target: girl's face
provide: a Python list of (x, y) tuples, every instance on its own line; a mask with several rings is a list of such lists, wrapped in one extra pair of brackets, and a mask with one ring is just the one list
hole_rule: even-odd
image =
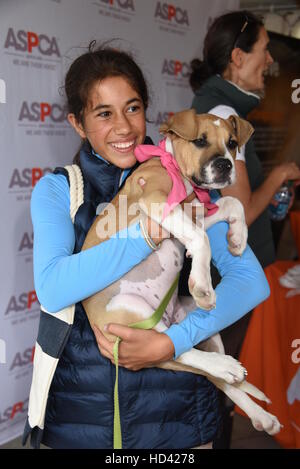
[(254, 45), (251, 52), (248, 53), (242, 52), (241, 60), (242, 60), (241, 66), (239, 69), (239, 84), (245, 91), (259, 91), (264, 89), (264, 77), (265, 73), (273, 62), (273, 59), (268, 49), (269, 38), (264, 26), (260, 30), (259, 36), (257, 41)]
[(115, 77), (108, 77), (94, 84), (90, 92), (88, 105), (84, 112), (83, 126), (79, 125), (72, 114), (68, 116), (70, 122), (83, 139), (87, 138), (95, 152), (116, 166), (124, 169), (131, 167), (137, 162), (133, 152), (136, 146), (143, 143), (146, 132), (146, 127), (144, 106), (139, 94), (135, 91), (124, 77), (117, 76)]

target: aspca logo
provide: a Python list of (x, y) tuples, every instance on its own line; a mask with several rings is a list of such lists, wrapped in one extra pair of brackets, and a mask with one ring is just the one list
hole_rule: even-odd
[(9, 407), (2, 412), (0, 412), (0, 424), (2, 424), (9, 421), (14, 419), (19, 415), (23, 416), (23, 415), (27, 413), (28, 409), (28, 403), (29, 399), (27, 398), (26, 400), (18, 402)]
[(174, 5), (158, 1), (156, 5), (155, 14), (155, 19), (160, 19), (164, 20), (181, 25), (189, 26), (189, 21), (188, 14), (187, 10), (185, 10), (179, 7), (175, 7)]
[(123, 10), (128, 10), (135, 11), (134, 3), (133, 0), (101, 0), (101, 3), (110, 6), (114, 6), (118, 7)]
[(33, 247), (33, 232), (30, 233), (26, 232), (22, 235), (18, 248), (18, 253), (22, 253), (25, 249), (26, 253), (28, 251), (32, 251)]
[(17, 168), (14, 169), (9, 183), (9, 189), (22, 188), (33, 188), (41, 177), (47, 173), (51, 173), (52, 169), (47, 167), (45, 168), (34, 167), (32, 168), (25, 168), (21, 170)]
[(57, 41), (55, 37), (50, 37), (45, 34), (38, 34), (34, 32), (30, 31), (20, 30), (16, 32), (10, 27), (7, 34), (4, 46), (5, 49), (9, 50), (13, 50), (19, 52), (26, 52), (31, 53), (37, 51), (43, 55), (51, 57), (53, 56), (60, 57), (60, 52), (58, 46)]
[(0, 103), (1, 103), (5, 104), (6, 102), (6, 84), (4, 80), (2, 79), (0, 79)]
[(36, 102), (28, 103), (27, 101), (23, 101), (19, 114), (18, 119), (19, 122), (45, 122), (50, 120), (55, 123), (61, 123), (67, 120), (67, 110), (65, 106), (58, 104), (50, 104), (46, 102)]
[(188, 63), (179, 61), (180, 60), (172, 60), (164, 59), (162, 67), (162, 72), (161, 72), (163, 76), (173, 77), (180, 78), (188, 78), (191, 72), (190, 66)]
[(32, 363), (34, 357), (35, 347), (29, 347), (31, 348), (27, 348), (22, 352), (17, 352), (15, 355), (9, 368), (9, 371), (13, 371), (17, 369), (20, 369), (27, 365)]
[(5, 316), (9, 316), (12, 313), (16, 313), (23, 312), (26, 310), (30, 311), (31, 310), (32, 310), (34, 306), (38, 306), (39, 305), (36, 293), (33, 289), (32, 291), (22, 293), (18, 296), (14, 295), (10, 298), (9, 302), (4, 314)]
[(168, 121), (173, 114), (174, 116), (174, 113), (172, 112), (163, 112), (159, 111), (155, 119), (155, 125), (158, 126), (162, 125), (163, 123)]

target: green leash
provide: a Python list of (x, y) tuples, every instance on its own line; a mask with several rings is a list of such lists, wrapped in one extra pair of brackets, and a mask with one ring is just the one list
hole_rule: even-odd
[[(118, 336), (114, 346), (113, 351), (116, 369), (116, 374), (114, 392), (114, 446), (113, 444), (114, 449), (122, 449), (122, 438), (120, 416), (119, 404), (118, 389), (118, 348), (121, 340)], [(159, 306), (154, 312), (151, 317), (145, 320), (135, 323), (129, 325), (129, 327), (140, 329), (152, 329), (160, 321), (165, 310), (178, 284), (180, 273), (178, 273), (170, 288), (163, 299)]]

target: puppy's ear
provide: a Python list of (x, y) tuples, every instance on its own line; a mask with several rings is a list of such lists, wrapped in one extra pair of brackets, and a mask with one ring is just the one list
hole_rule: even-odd
[(252, 125), (246, 120), (239, 117), (235, 115), (231, 115), (228, 119), (234, 130), (237, 137), (239, 151), (241, 147), (241, 146), (245, 144), (250, 138), (254, 131), (254, 129)]
[(174, 114), (169, 118), (167, 122), (163, 123), (160, 127), (159, 132), (165, 135), (169, 133), (173, 133), (186, 140), (193, 140), (197, 138), (198, 128), (197, 122), (196, 113), (194, 109), (191, 109), (183, 111)]

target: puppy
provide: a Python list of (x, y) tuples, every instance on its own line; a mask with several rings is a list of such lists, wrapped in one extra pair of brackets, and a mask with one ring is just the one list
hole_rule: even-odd
[[(83, 304), (91, 325), (96, 325), (113, 342), (116, 338), (103, 331), (104, 324), (111, 322), (127, 325), (143, 320), (151, 316), (160, 303), (183, 264), (184, 247), (192, 258), (192, 266), (189, 281), (189, 287), (195, 303), (200, 307), (209, 310), (215, 306), (215, 293), (212, 287), (210, 275), (210, 245), (204, 229), (221, 220), (226, 220), (229, 224), (228, 249), (235, 255), (241, 255), (247, 244), (247, 229), (242, 205), (237, 199), (226, 197), (219, 199), (213, 208), (208, 200), (207, 207), (214, 213), (195, 224), (180, 202), (200, 188), (221, 188), (235, 181), (234, 161), (237, 151), (251, 136), (253, 129), (248, 122), (236, 116), (231, 116), (226, 120), (210, 115), (197, 115), (193, 109), (175, 114), (159, 129), (166, 137), (163, 150), (168, 154), (168, 164), (173, 157), (180, 171), (185, 191), (180, 188), (180, 199), (170, 201), (169, 196), (176, 184), (161, 162), (165, 160), (154, 157), (139, 166), (127, 180), (123, 188), (104, 211), (98, 215), (90, 229), (83, 246), (84, 250), (104, 241), (117, 232), (139, 220), (143, 223), (144, 218), (149, 215), (168, 232), (172, 234), (173, 238), (165, 239), (160, 248), (116, 282), (84, 301)], [(186, 371), (204, 375), (223, 391), (249, 415), (256, 429), (264, 429), (272, 434), (279, 431), (280, 425), (276, 418), (259, 407), (247, 396), (246, 392), (260, 399), (268, 401), (265, 395), (244, 380), (246, 372), (239, 362), (226, 355), (218, 336), (205, 343), (208, 351), (201, 351), (194, 348), (178, 357), (176, 361), (170, 361), (157, 365), (166, 369)], [(185, 308), (181, 305), (176, 291), (172, 297), (161, 320), (154, 329), (161, 333), (173, 323), (181, 321), (195, 304)], [(125, 216), (120, 217), (124, 198), (127, 204)], [(136, 153), (146, 151), (143, 145)], [(194, 204), (202, 207), (201, 202), (194, 200)]]

